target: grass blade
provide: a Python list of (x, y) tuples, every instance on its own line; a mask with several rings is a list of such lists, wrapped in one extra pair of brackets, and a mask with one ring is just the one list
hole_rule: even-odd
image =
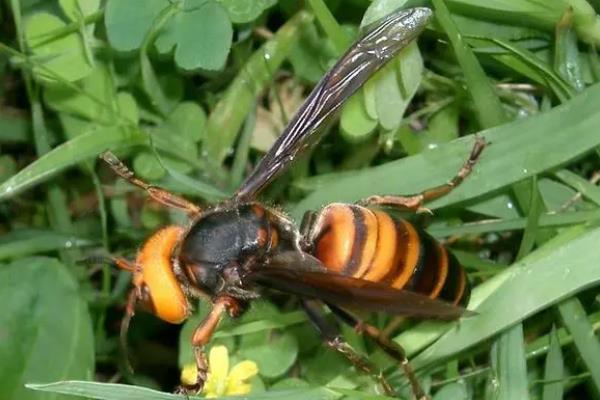
[(458, 62), (464, 74), (469, 93), (472, 97), (477, 115), (478, 122), (482, 128), (490, 128), (501, 124), (507, 120), (499, 99), (477, 59), (470, 48), (463, 40), (443, 0), (432, 0), (436, 12), (435, 15), (438, 21), (448, 36), (454, 50)]
[(0, 201), (9, 198), (31, 187), (45, 181), (65, 169), (87, 159), (93, 158), (110, 147), (111, 150), (145, 143), (146, 137), (140, 131), (118, 127), (103, 127), (103, 128), (82, 134), (58, 146), (36, 160), (0, 185)]
[[(65, 394), (103, 400), (167, 400), (200, 399), (204, 397), (172, 394), (137, 386), (80, 381), (64, 381), (55, 383), (43, 384), (26, 384), (27, 388), (40, 391)], [(244, 400), (275, 400), (281, 399), (300, 400), (309, 398), (312, 399), (330, 399), (334, 397), (334, 392), (326, 389), (316, 388), (308, 388), (306, 389), (273, 391), (266, 393), (260, 393), (243, 396)], [(229, 397), (220, 397), (219, 400), (238, 400), (241, 398), (236, 396)]]
[(563, 389), (564, 367), (562, 353), (556, 328), (553, 326), (549, 339), (549, 350), (546, 358), (544, 378), (544, 383), (542, 396), (542, 400), (559, 400), (563, 399)]
[[(600, 390), (600, 344), (588, 319), (582, 304), (577, 298), (571, 298), (560, 304), (558, 308), (561, 317), (564, 324), (573, 337), (575, 345), (581, 358), (591, 374), (591, 379), (597, 390)], [(597, 250), (590, 249), (591, 254)]]
[(529, 399), (526, 364), (523, 337), (523, 326), (519, 323), (500, 335), (497, 341), (492, 347), (492, 364), (496, 373), (497, 385), (497, 394), (494, 398), (498, 400), (507, 400), (518, 399), (525, 400)]

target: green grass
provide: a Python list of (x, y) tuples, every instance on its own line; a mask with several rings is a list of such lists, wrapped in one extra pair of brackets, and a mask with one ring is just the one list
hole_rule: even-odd
[[(0, 398), (5, 399), (172, 399), (181, 366), (193, 359), (188, 337), (209, 309), (204, 301), (182, 327), (169, 326), (139, 309), (129, 335), (129, 352), (136, 372), (128, 371), (117, 337), (131, 276), (108, 265), (88, 266), (80, 260), (105, 253), (132, 257), (145, 237), (164, 224), (184, 222), (183, 214), (167, 212), (115, 176), (96, 156), (110, 148), (141, 177), (204, 204), (227, 198), (259, 159), (306, 94), (358, 34), (360, 28), (403, 6), (431, 6), (435, 17), (417, 42), (362, 87), (327, 128), (328, 136), (264, 193), (264, 202), (280, 207), (299, 221), (304, 213), (332, 202), (351, 202), (375, 194), (412, 194), (447, 181), (466, 159), (476, 134), (489, 143), (472, 175), (456, 191), (428, 205), (434, 213), (412, 218), (457, 254), (475, 286), (469, 308), (478, 314), (458, 321), (395, 321), (392, 316), (360, 314), (404, 346), (424, 386), (435, 399), (600, 399), (599, 291), (600, 195), (598, 176), (600, 169), (600, 62), (595, 48), (600, 44), (600, 2), (580, 0), (533, 1), (415, 0), (338, 1), (118, 0), (9, 1), (0, 6), (5, 27), (0, 34), (2, 108), (0, 122)], [(356, 372), (343, 358), (325, 349), (293, 297), (277, 294), (258, 300), (240, 320), (224, 320), (211, 343), (228, 346), (232, 364), (249, 358), (260, 366), (248, 399), (385, 398), (371, 379)], [(407, 383), (395, 362), (351, 329), (343, 329), (350, 343), (377, 364), (402, 398), (410, 398)]]

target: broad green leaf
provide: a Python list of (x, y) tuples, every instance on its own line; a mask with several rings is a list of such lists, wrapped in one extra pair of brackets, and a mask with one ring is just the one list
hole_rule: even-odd
[(525, 400), (529, 399), (526, 363), (524, 350), (523, 331), (522, 324), (519, 323), (501, 334), (497, 341), (492, 345), (491, 354), (493, 372), (494, 376), (492, 385), (495, 392), (494, 398), (498, 400), (507, 400), (518, 399)]
[(119, 112), (121, 117), (129, 122), (134, 125), (138, 125), (139, 121), (139, 109), (136, 102), (135, 98), (131, 93), (127, 92), (118, 92), (116, 98), (117, 108)]
[(197, 103), (191, 102), (180, 102), (175, 108), (167, 117), (165, 124), (170, 127), (173, 131), (182, 136), (195, 142), (200, 141), (204, 133), (204, 128), (206, 121), (206, 113)]
[(102, 127), (76, 137), (58, 146), (21, 170), (17, 174), (0, 184), (0, 200), (14, 196), (25, 190), (50, 178), (65, 169), (85, 160), (97, 157), (100, 153), (109, 149), (114, 150), (120, 148), (143, 144), (148, 140), (140, 131), (121, 127)]
[(64, 35), (53, 37), (50, 34), (67, 26), (59, 17), (46, 13), (36, 13), (27, 20), (25, 26), (25, 35), (27, 43), (35, 58), (36, 62), (44, 66), (47, 71), (34, 66), (33, 71), (35, 75), (43, 81), (50, 83), (57, 83), (59, 78), (70, 82), (79, 80), (92, 72), (92, 68), (87, 59), (81, 37), (75, 32)]
[(98, 10), (100, 6), (100, 0), (59, 0), (59, 3), (64, 13), (73, 21), (79, 21), (83, 17), (89, 16)]
[(417, 44), (413, 42), (400, 52), (396, 61), (383, 68), (381, 72), (375, 77), (375, 101), (378, 119), (382, 127), (387, 130), (397, 129), (401, 122), (405, 111), (416, 92), (421, 81), (423, 69), (423, 62)]
[(328, 61), (335, 58), (335, 52), (330, 42), (324, 40), (317, 30), (315, 24), (309, 24), (300, 33), (297, 41), (290, 51), (289, 60), (292, 65), (295, 75), (310, 82), (315, 83), (325, 74)]
[(80, 83), (81, 91), (77, 91), (72, 88), (62, 85), (55, 85), (48, 88), (45, 92), (45, 101), (51, 108), (58, 112), (71, 114), (97, 123), (108, 124), (116, 122), (116, 104), (113, 104), (116, 94), (116, 90), (108, 67), (102, 64), (98, 64), (96, 68), (84, 79)]
[(143, 151), (136, 155), (133, 161), (132, 165), (135, 172), (139, 177), (143, 179), (151, 182), (160, 179), (166, 175), (166, 171), (160, 164), (156, 158), (151, 152)]
[(239, 353), (244, 357), (257, 363), (260, 375), (269, 378), (274, 378), (283, 375), (294, 363), (298, 354), (298, 345), (296, 337), (287, 332), (270, 331), (242, 335), (240, 342), (240, 349)]
[[(201, 399), (204, 397), (184, 395), (178, 395), (154, 390), (143, 387), (119, 384), (75, 381), (66, 381), (49, 384), (27, 385), (30, 389), (42, 391), (82, 396), (89, 398), (103, 400), (170, 400)], [(242, 399), (249, 400), (299, 400), (312, 399), (317, 400), (324, 399), (332, 399), (335, 391), (323, 388), (305, 388), (307, 389), (282, 390), (246, 395)], [(239, 396), (230, 396), (228, 397), (220, 397), (219, 400), (240, 400)]]
[(138, 49), (142, 43), (154, 20), (164, 8), (168, 7), (170, 3), (169, 0), (108, 0), (105, 9), (105, 21), (106, 31), (109, 42), (112, 47), (119, 51), (130, 51)]
[(252, 21), (259, 17), (262, 13), (262, 12), (276, 4), (277, 0), (254, 0), (250, 1), (246, 0), (218, 0), (227, 11), (230, 18), (233, 23), (247, 23)]
[(223, 68), (232, 43), (233, 30), (226, 10), (218, 2), (211, 0), (186, 0), (175, 15), (171, 18), (156, 40), (156, 45), (159, 50), (164, 53), (175, 47), (175, 54), (174, 59), (178, 66), (186, 70), (200, 69), (211, 70), (218, 70)]
[(0, 268), (0, 301), (1, 305), (0, 322), (2, 337), (0, 341), (0, 374), (2, 381), (0, 388), (0, 398), (8, 400), (41, 399), (39, 395), (23, 386), (28, 383), (41, 383), (72, 379), (89, 379), (93, 378), (94, 362), (94, 350), (91, 320), (86, 303), (80, 295), (76, 284), (64, 265), (54, 259), (46, 258), (24, 258)]
[(371, 118), (367, 113), (364, 101), (363, 90), (358, 90), (346, 103), (341, 110), (340, 125), (342, 134), (345, 139), (351, 142), (360, 142), (368, 139), (377, 126), (377, 120)]
[[(484, 151), (472, 174), (459, 188), (448, 195), (427, 205), (433, 209), (477, 197), (562, 164), (579, 156), (599, 145), (600, 137), (594, 128), (600, 124), (600, 116), (595, 106), (600, 100), (600, 84), (590, 87), (568, 102), (547, 112), (478, 133), (491, 143)], [(457, 171), (468, 156), (472, 143), (472, 138), (466, 137), (410, 157), (365, 170), (319, 176), (317, 190), (298, 203), (291, 214), (299, 220), (305, 210), (316, 210), (323, 205), (336, 201), (351, 202), (376, 194), (411, 194), (445, 182)]]
[[(439, 340), (413, 359), (413, 365), (418, 368), (427, 366), (434, 362), (456, 354), (492, 336), (537, 312), (584, 289), (600, 283), (600, 273), (594, 262), (596, 256), (595, 249), (600, 238), (600, 227), (580, 233), (580, 229), (566, 231), (518, 262), (474, 289), (469, 308), (477, 312), (478, 316), (462, 319), (460, 323), (440, 324), (430, 322), (424, 323), (402, 334), (397, 339), (410, 354), (425, 344), (424, 334), (427, 333), (430, 343), (443, 331), (447, 331)], [(455, 326), (449, 330), (449, 326)]]
[(437, 391), (433, 397), (433, 400), (465, 400), (469, 399), (466, 388), (464, 384), (456, 383), (451, 383), (446, 385), (445, 385), (438, 391)]

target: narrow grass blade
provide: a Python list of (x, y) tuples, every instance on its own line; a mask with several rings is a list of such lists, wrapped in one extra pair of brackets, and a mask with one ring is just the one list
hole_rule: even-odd
[[(593, 328), (580, 301), (576, 298), (571, 298), (560, 304), (558, 308), (560, 315), (564, 324), (573, 337), (575, 345), (580, 356), (590, 373), (592, 381), (598, 391), (600, 388), (600, 343), (594, 332)], [(588, 251), (597, 255), (597, 249), (591, 249)], [(597, 258), (595, 263), (597, 267)]]
[(89, 246), (99, 242), (71, 235), (67, 235), (51, 230), (28, 230), (26, 231), (14, 231), (3, 235), (0, 239), (0, 260), (21, 257), (32, 254), (48, 252), (56, 250), (63, 250), (76, 247)]
[(523, 325), (519, 323), (500, 335), (497, 341), (493, 344), (491, 352), (492, 364), (495, 374), (495, 386), (496, 395), (494, 398), (498, 400), (511, 400), (516, 399), (525, 400), (529, 399), (526, 362), (524, 349), (523, 334)]
[(454, 50), (458, 62), (464, 74), (469, 93), (472, 97), (477, 115), (478, 122), (482, 128), (490, 128), (501, 124), (507, 120), (500, 101), (477, 59), (468, 45), (463, 40), (460, 33), (457, 28), (445, 3), (443, 0), (431, 0), (436, 10), (435, 14), (438, 21), (448, 36)]
[(136, 145), (143, 144), (147, 138), (140, 131), (118, 127), (107, 127), (82, 134), (60, 145), (36, 160), (0, 185), (0, 201), (12, 197), (33, 186), (47, 180), (63, 170), (87, 159), (93, 158), (109, 148), (113, 150), (120, 148)]
[[(64, 381), (60, 382), (45, 384), (37, 384), (31, 383), (26, 385), (27, 388), (40, 391), (65, 394), (101, 400), (171, 400), (200, 399), (204, 398), (199, 396), (179, 395), (162, 392), (142, 387), (129, 385), (78, 381)], [(335, 392), (331, 390), (323, 388), (308, 388), (304, 389), (273, 391), (248, 395), (244, 395), (243, 399), (248, 400), (276, 400), (331, 399), (335, 397)], [(235, 396), (219, 397), (220, 400), (239, 400), (240, 397)]]
[(578, 175), (568, 170), (564, 169), (558, 171), (553, 174), (563, 182), (568, 185), (582, 194), (582, 196), (590, 200), (596, 204), (600, 206), (600, 187), (584, 179)]
[(553, 326), (552, 330), (549, 337), (549, 348), (545, 364), (544, 381), (543, 385), (542, 400), (559, 400), (563, 399), (563, 391), (564, 391), (562, 379), (564, 378), (564, 366), (561, 348), (556, 328)]

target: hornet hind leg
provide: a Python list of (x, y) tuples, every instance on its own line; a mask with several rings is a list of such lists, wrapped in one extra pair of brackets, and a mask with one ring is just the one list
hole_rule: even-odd
[(418, 194), (405, 196), (401, 195), (386, 195), (382, 196), (376, 195), (360, 200), (358, 204), (366, 206), (383, 206), (392, 207), (407, 211), (419, 212), (430, 211), (422, 206), (426, 203), (444, 196), (460, 185), (471, 172), (486, 145), (485, 139), (477, 136), (469, 157), (454, 177), (444, 184), (424, 191)]
[(377, 368), (365, 357), (356, 352), (344, 339), (338, 329), (327, 321), (323, 316), (320, 303), (314, 300), (303, 300), (302, 303), (304, 309), (312, 323), (314, 324), (324, 340), (327, 346), (340, 353), (350, 361), (354, 365), (357, 370), (369, 375), (381, 385), (387, 395), (394, 396), (395, 392), (380, 372), (377, 372)]
[(364, 334), (371, 338), (384, 352), (399, 362), (404, 372), (410, 383), (414, 395), (417, 400), (428, 400), (429, 398), (423, 390), (411, 366), (403, 348), (399, 345), (383, 335), (380, 330), (373, 326), (357, 319), (346, 311), (328, 303), (327, 304), (332, 312), (342, 321), (357, 330), (357, 332)]

